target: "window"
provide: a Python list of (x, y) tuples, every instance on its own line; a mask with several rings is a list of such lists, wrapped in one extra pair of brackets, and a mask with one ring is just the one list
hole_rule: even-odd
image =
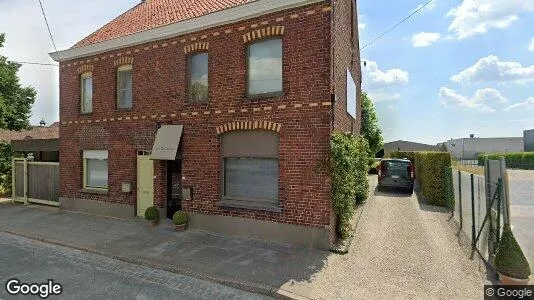
[(132, 108), (133, 104), (133, 94), (132, 90), (133, 90), (132, 86), (133, 76), (132, 65), (123, 65), (118, 68), (117, 75), (117, 109), (125, 109)]
[(279, 211), (278, 191), (279, 183), (278, 140), (277, 133), (264, 130), (255, 130), (253, 131), (235, 131), (224, 134), (221, 139), (222, 143), (223, 177), (222, 188), (222, 205), (225, 206)]
[(188, 89), (189, 93), (189, 102), (195, 103), (208, 101), (208, 53), (200, 53), (189, 56), (189, 85)]
[(257, 95), (277, 93), (282, 92), (282, 71), (283, 67), (282, 58), (282, 39), (272, 39), (250, 44), (248, 50), (248, 95)]
[(83, 189), (93, 189), (108, 190), (108, 151), (94, 150), (87, 150), (83, 152), (83, 170), (84, 174), (83, 181)]
[(84, 113), (91, 113), (92, 111), (92, 100), (93, 88), (92, 73), (90, 72), (86, 72), (81, 75), (81, 112)]

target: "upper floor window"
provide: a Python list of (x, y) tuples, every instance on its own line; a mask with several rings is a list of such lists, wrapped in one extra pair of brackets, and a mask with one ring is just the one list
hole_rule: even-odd
[(282, 92), (283, 89), (282, 84), (282, 72), (283, 68), (282, 55), (282, 39), (269, 39), (250, 44), (248, 48), (248, 96), (278, 93)]
[(189, 102), (195, 103), (208, 101), (208, 53), (198, 53), (189, 56), (189, 84), (188, 88), (189, 96)]
[(93, 87), (92, 74), (91, 72), (87, 72), (80, 75), (81, 87), (81, 112), (84, 113), (91, 113), (92, 111), (92, 101)]
[(133, 80), (133, 76), (132, 65), (123, 65), (118, 68), (117, 73), (117, 109), (127, 109), (133, 107), (133, 83), (132, 85)]

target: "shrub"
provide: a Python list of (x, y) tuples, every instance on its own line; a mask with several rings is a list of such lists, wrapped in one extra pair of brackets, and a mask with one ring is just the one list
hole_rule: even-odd
[(145, 219), (151, 221), (159, 221), (160, 216), (159, 215), (159, 211), (156, 207), (152, 206), (152, 207), (147, 208), (145, 212)]
[(371, 167), (370, 168), (368, 173), (371, 174), (376, 174), (374, 175), (378, 174), (378, 168), (380, 164), (380, 161), (374, 161)]
[(350, 233), (350, 220), (354, 213), (356, 203), (362, 202), (367, 198), (369, 186), (367, 175), (369, 166), (369, 147), (367, 141), (362, 137), (356, 137), (352, 134), (336, 133), (332, 135), (330, 146), (330, 171), (332, 179), (332, 198), (333, 208), (338, 220), (337, 227), (337, 231), (340, 237), (344, 239), (349, 237)]
[(388, 158), (403, 159), (407, 159), (411, 161), (413, 163), (415, 163), (415, 156), (416, 152), (398, 151), (394, 151), (388, 154)]
[(506, 166), (509, 168), (530, 170), (534, 170), (534, 152), (520, 152), (518, 153), (494, 153), (488, 154), (490, 153), (480, 154), (478, 157), (478, 164), (483, 166), (486, 158), (494, 160), (498, 160), (502, 157), (504, 157), (506, 162)]
[(503, 275), (517, 279), (528, 279), (531, 274), (530, 266), (514, 236), (509, 225), (505, 223), (502, 236), (499, 242), (499, 246), (495, 258), (495, 267)]
[(452, 189), (453, 189), (452, 184), (451, 157), (449, 153), (443, 152), (415, 152), (415, 162), (416, 178), (419, 185), (421, 193), (427, 200), (429, 204), (448, 207), (452, 209), (454, 206), (454, 199)]
[(184, 225), (187, 223), (188, 219), (187, 213), (183, 211), (178, 211), (174, 213), (173, 218), (173, 224), (178, 225)]

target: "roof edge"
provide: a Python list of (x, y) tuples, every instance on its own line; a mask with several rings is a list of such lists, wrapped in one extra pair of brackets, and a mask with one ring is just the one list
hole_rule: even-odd
[(99, 54), (110, 51), (133, 46), (159, 40), (165, 39), (231, 23), (252, 18), (271, 13), (321, 2), (326, 0), (259, 0), (253, 2), (226, 9), (202, 16), (136, 33), (113, 39), (85, 46), (49, 53), (50, 57), (57, 62), (61, 62), (73, 59)]

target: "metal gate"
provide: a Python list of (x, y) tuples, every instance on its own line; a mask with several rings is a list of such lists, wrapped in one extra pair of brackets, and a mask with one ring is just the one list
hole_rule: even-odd
[(23, 158), (14, 158), (12, 162), (12, 200), (15, 202), (30, 203), (28, 202), (59, 206), (59, 163), (55, 162), (36, 162)]

